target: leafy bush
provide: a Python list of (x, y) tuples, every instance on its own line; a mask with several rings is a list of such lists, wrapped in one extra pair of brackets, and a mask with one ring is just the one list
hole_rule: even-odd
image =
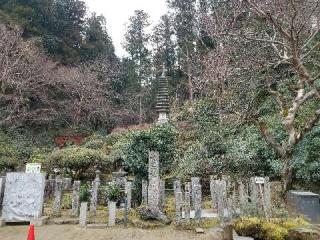
[(90, 198), (90, 192), (91, 186), (89, 184), (85, 183), (86, 184), (81, 184), (80, 189), (80, 195), (79, 193), (80, 202), (89, 202)]
[(113, 183), (111, 183), (107, 188), (107, 196), (109, 200), (114, 202), (118, 202), (123, 196), (121, 189), (117, 184)]
[(241, 218), (234, 221), (234, 227), (237, 233), (243, 236), (248, 236), (259, 239), (266, 240), (288, 240), (288, 230), (301, 226), (309, 225), (305, 220), (300, 218), (292, 219), (270, 219), (270, 220), (255, 218)]
[(99, 151), (82, 147), (69, 147), (53, 151), (49, 157), (49, 163), (51, 168), (56, 167), (62, 169), (74, 179), (79, 179), (83, 173), (93, 166), (101, 164), (105, 158)]

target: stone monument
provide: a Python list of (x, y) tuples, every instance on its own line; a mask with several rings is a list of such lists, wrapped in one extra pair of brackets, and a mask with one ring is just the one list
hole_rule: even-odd
[(148, 174), (149, 172), (148, 179), (148, 204), (150, 207), (154, 207), (158, 208), (159, 207), (160, 199), (160, 185), (159, 166), (159, 152), (153, 151), (149, 151), (149, 163)]
[(41, 173), (7, 173), (3, 203), (2, 219), (6, 222), (33, 222), (37, 219), (42, 218), (44, 198), (45, 182), (45, 175)]

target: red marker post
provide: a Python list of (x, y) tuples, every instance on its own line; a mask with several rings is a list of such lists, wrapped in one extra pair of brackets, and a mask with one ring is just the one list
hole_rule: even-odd
[(29, 231), (27, 240), (35, 240), (35, 239), (34, 224), (31, 224), (29, 228)]

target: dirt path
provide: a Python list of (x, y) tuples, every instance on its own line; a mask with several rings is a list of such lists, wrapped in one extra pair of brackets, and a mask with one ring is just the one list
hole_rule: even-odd
[[(104, 229), (82, 229), (72, 225), (50, 225), (42, 227), (36, 227), (36, 240), (191, 240), (195, 239), (200, 240), (211, 240), (215, 238), (209, 234), (204, 234), (198, 235), (191, 231), (177, 231), (170, 227), (152, 230), (148, 230), (132, 228), (124, 229), (119, 227)], [(0, 229), (0, 240), (23, 240), (27, 239), (28, 226), (7, 226)]]

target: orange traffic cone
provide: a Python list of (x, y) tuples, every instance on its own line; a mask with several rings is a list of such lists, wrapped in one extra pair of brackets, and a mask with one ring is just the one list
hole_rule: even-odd
[(29, 231), (27, 240), (35, 240), (35, 239), (34, 224), (31, 224), (29, 228)]

